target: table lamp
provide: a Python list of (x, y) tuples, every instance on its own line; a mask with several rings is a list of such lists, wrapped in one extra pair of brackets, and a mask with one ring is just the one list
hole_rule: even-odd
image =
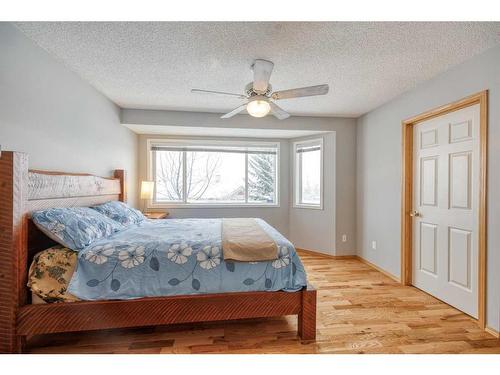
[(140, 199), (143, 200), (143, 212), (145, 212), (147, 207), (147, 202), (148, 200), (152, 200), (153, 196), (154, 188), (154, 181), (141, 181)]

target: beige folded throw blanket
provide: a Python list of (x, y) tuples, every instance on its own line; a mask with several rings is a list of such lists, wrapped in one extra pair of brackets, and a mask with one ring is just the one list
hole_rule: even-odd
[(224, 260), (243, 261), (247, 262), (254, 261), (266, 261), (278, 259), (278, 247), (274, 241), (259, 224), (254, 218), (224, 218), (222, 221), (222, 244)]

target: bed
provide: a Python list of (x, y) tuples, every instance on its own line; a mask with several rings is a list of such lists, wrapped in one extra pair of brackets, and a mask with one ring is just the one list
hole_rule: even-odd
[[(37, 334), (186, 323), (298, 315), (298, 333), (302, 340), (314, 340), (316, 333), (316, 291), (309, 285), (301, 287), (301, 264), (294, 250), (280, 255), (286, 258), (287, 267), (280, 267), (280, 263), (244, 264), (221, 261), (217, 266), (220, 273), (236, 279), (230, 288), (222, 288), (201, 273), (202, 254), (197, 264), (192, 263), (193, 270), (171, 268), (168, 278), (158, 283), (169, 288), (168, 296), (148, 292), (148, 297), (142, 297), (144, 291), (138, 291), (136, 295), (126, 288), (128, 276), (124, 273), (120, 277), (120, 288), (115, 290), (118, 284), (100, 283), (92, 286), (101, 276), (91, 277), (92, 269), (87, 270), (81, 280), (88, 288), (81, 301), (59, 303), (33, 304), (27, 284), (29, 266), (37, 253), (54, 245), (54, 241), (40, 232), (29, 218), (32, 211), (54, 207), (72, 207), (89, 206), (112, 201), (126, 202), (125, 171), (115, 170), (113, 177), (105, 178), (91, 175), (29, 170), (27, 154), (3, 151), (0, 157), (0, 266), (0, 352), (8, 353), (23, 352), (27, 337)], [(171, 219), (163, 221), (148, 221), (144, 226), (157, 228), (184, 225), (200, 229), (200, 222), (188, 222), (178, 223)], [(176, 262), (156, 261), (147, 264), (153, 273), (158, 267), (176, 267)], [(201, 225), (208, 230), (216, 230), (218, 223), (216, 218)], [(295, 278), (283, 277), (282, 272), (293, 272)], [(115, 241), (130, 241), (127, 234)], [(139, 232), (150, 228), (135, 228)], [(290, 283), (291, 279), (298, 280), (296, 284)], [(78, 288), (71, 286), (70, 290), (74, 292)], [(121, 288), (124, 294), (116, 295)]]

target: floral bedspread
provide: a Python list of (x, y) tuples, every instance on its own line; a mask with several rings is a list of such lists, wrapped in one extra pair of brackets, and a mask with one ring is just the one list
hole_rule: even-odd
[(77, 268), (69, 285), (68, 292), (83, 300), (131, 299), (140, 297), (250, 291), (296, 291), (306, 285), (306, 275), (302, 264), (292, 244), (276, 230), (260, 218), (256, 220), (276, 242), (279, 249), (279, 259), (265, 262), (226, 262), (222, 259), (221, 238), (222, 219), (170, 219), (168, 220), (146, 220), (104, 239), (98, 241), (79, 252)]

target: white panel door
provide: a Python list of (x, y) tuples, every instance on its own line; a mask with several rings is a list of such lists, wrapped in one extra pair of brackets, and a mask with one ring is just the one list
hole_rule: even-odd
[(475, 105), (414, 125), (413, 206), (413, 285), (474, 317), (478, 317), (478, 223), (479, 183), (479, 105)]

